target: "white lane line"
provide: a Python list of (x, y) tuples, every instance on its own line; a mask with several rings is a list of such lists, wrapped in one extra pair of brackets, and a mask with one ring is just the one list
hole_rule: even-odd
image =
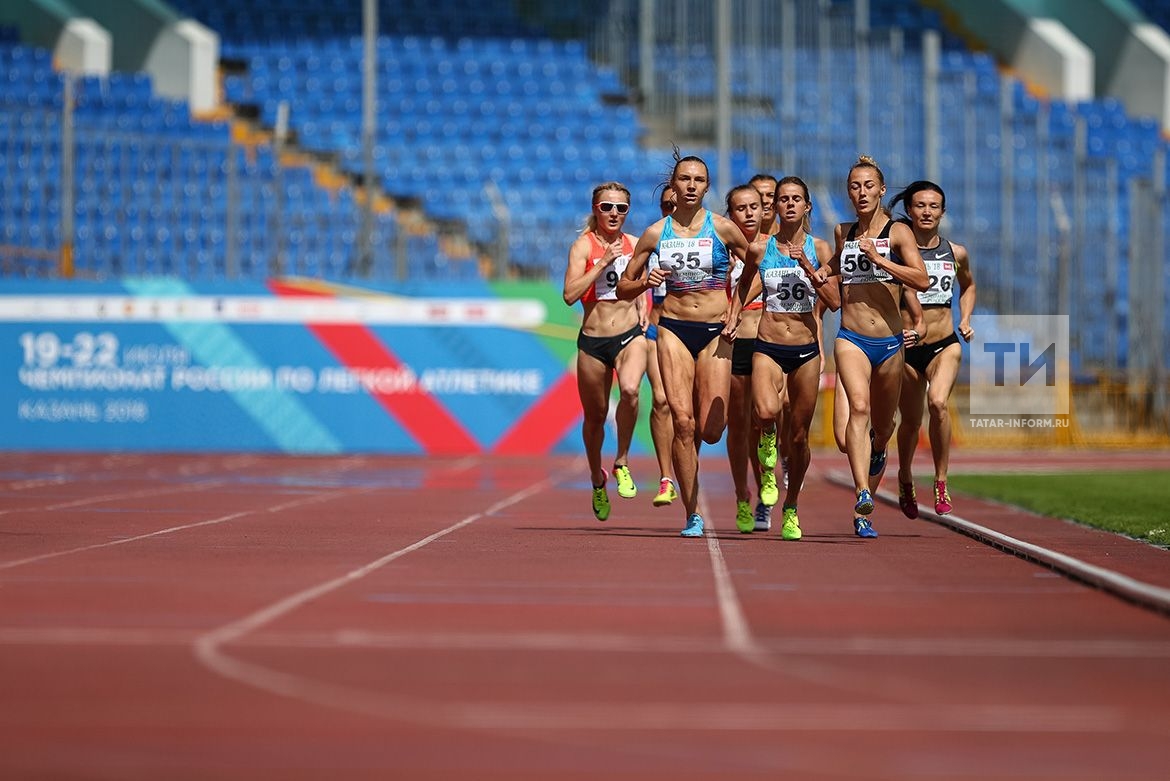
[[(321, 631), (257, 631), (233, 641), (238, 648), (413, 651), (426, 650), (458, 653), (507, 651), (541, 653), (601, 653), (669, 655), (711, 655), (726, 652), (725, 641), (705, 637), (576, 632), (375, 632), (365, 629), (353, 628)], [(755, 640), (759, 647), (771, 654), (828, 657), (936, 658), (1089, 659), (1170, 659), (1170, 642), (1154, 640), (1079, 638), (1052, 640), (1027, 640), (1004, 637), (974, 638), (894, 638), (861, 636), (830, 638), (808, 636)], [(0, 646), (188, 646), (206, 630), (109, 627), (0, 627)]]
[(152, 497), (170, 494), (184, 493), (205, 489), (210, 486), (219, 485), (221, 483), (202, 483), (193, 485), (171, 486), (114, 493), (88, 497), (46, 505), (27, 507), (15, 507), (0, 509), (0, 515), (11, 514), (41, 512), (50, 512), (109, 501)]
[(144, 628), (68, 627), (40, 628), (0, 627), (0, 646), (49, 646), (72, 647), (101, 646), (132, 646), (165, 647), (189, 644), (197, 634), (197, 630)]
[(350, 710), (379, 713), (397, 718), (410, 718), (412, 713), (426, 707), (426, 702), (392, 701), (380, 696), (371, 696), (365, 692), (331, 685), (298, 675), (283, 673), (261, 665), (250, 663), (232, 657), (222, 651), (224, 646), (293, 611), (336, 590), (356, 582), (396, 560), (479, 520), (524, 500), (546, 489), (552, 482), (552, 478), (546, 478), (500, 501), (481, 512), (475, 513), (406, 547), (396, 550), (338, 577), (292, 594), (244, 617), (198, 637), (193, 644), (194, 655), (199, 662), (215, 673), (248, 686), (295, 699)]
[[(1112, 594), (1164, 613), (1170, 613), (1170, 589), (1147, 583), (1117, 572), (1097, 566), (1076, 558), (1002, 533), (952, 514), (943, 516), (920, 506), (920, 518), (948, 527), (991, 546), (1004, 550), (1020, 557), (1049, 567), (1056, 571)], [(838, 485), (853, 488), (852, 479), (837, 470), (826, 475), (829, 481)], [(886, 503), (898, 507), (898, 497), (887, 491), (879, 491), (877, 497)]]
[(300, 505), (309, 504), (349, 495), (369, 492), (376, 489), (369, 487), (357, 489), (348, 489), (331, 493), (299, 498), (266, 508), (239, 511), (210, 519), (166, 528), (125, 538), (39, 554), (21, 559), (0, 562), (0, 570), (5, 570), (41, 561), (140, 541), (192, 529), (220, 524), (250, 515), (283, 511)]
[(537, 704), (524, 704), (483, 702), (462, 707), (447, 706), (448, 722), (466, 728), (535, 731), (615, 730), (725, 732), (804, 732), (965, 732), (1025, 734), (1048, 733), (1118, 733), (1128, 728), (1123, 710), (1109, 706), (1076, 705), (1058, 706), (995, 704), (930, 704), (896, 705), (857, 703), (812, 703), (808, 704), (720, 702), (698, 704), (677, 702)]
[(721, 620), (723, 641), (727, 650), (756, 665), (769, 666), (767, 655), (754, 638), (741, 603), (739, 599), (718, 539), (708, 505), (701, 496), (699, 508), (704, 519), (705, 537), (713, 574), (717, 601)]

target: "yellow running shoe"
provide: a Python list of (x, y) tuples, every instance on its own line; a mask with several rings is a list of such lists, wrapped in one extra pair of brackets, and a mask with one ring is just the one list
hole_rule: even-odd
[(782, 539), (790, 541), (800, 540), (802, 535), (797, 514), (796, 507), (787, 506), (783, 508), (783, 523), (781, 533)]
[(615, 465), (613, 473), (617, 483), (619, 496), (626, 498), (634, 498), (637, 494), (637, 488), (632, 478), (628, 465)]
[(736, 522), (737, 527), (741, 533), (751, 533), (755, 527), (755, 520), (750, 503), (747, 501), (737, 501)]
[(657, 507), (669, 505), (678, 497), (677, 491), (671, 478), (667, 477), (663, 477), (660, 481), (660, 487), (658, 492), (652, 501), (652, 504)]
[(594, 486), (592, 490), (592, 506), (595, 517), (600, 521), (604, 521), (608, 519), (611, 508), (606, 486), (608, 477), (607, 473), (603, 470), (603, 480), (601, 486)]
[(779, 494), (774, 468), (765, 467), (761, 461), (761, 468), (759, 498), (762, 504), (769, 507), (773, 506), (778, 502)]
[(761, 467), (765, 467), (770, 470), (774, 470), (777, 462), (777, 446), (776, 448), (777, 434), (775, 430), (771, 432), (762, 432), (758, 443), (757, 454)]

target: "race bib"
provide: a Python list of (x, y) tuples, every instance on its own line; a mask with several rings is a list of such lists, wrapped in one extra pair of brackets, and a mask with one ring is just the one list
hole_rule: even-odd
[(921, 304), (928, 305), (948, 305), (952, 301), (955, 276), (955, 263), (951, 260), (924, 260), (930, 283), (930, 287), (925, 291), (918, 292), (918, 297)]
[[(655, 288), (651, 288), (653, 297), (655, 301), (661, 301), (666, 295), (666, 282), (665, 280)], [(648, 266), (648, 273), (660, 267), (659, 257), (656, 251), (650, 255)]]
[(659, 243), (659, 265), (668, 272), (667, 284), (668, 290), (694, 290), (713, 276), (713, 239), (708, 237), (666, 239)]
[(769, 268), (762, 271), (766, 310), (775, 313), (807, 313), (813, 311), (816, 295), (804, 270), (798, 267), (788, 267), (784, 268)]
[[(844, 242), (841, 253), (841, 275), (843, 284), (866, 284), (876, 282), (894, 282), (893, 277), (887, 272), (876, 267), (868, 257), (860, 251), (860, 242), (856, 240)], [(887, 260), (890, 256), (890, 250), (889, 239), (874, 239), (875, 249)]]
[(744, 262), (736, 259), (732, 267), (729, 276), (729, 287), (733, 292), (738, 285), (744, 270)]
[[(598, 301), (605, 300), (618, 301), (616, 290), (619, 281), (632, 256), (627, 254), (615, 259), (596, 280), (594, 284), (594, 292)], [(594, 260), (594, 266), (599, 263), (600, 259)]]

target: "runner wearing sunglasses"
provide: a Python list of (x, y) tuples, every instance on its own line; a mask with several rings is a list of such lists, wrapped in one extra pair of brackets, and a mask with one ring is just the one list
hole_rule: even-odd
[(562, 296), (568, 306), (582, 302), (583, 322), (578, 337), (577, 382), (584, 415), (582, 435), (591, 476), (593, 513), (602, 522), (609, 517), (611, 508), (607, 490), (608, 473), (602, 466), (602, 449), (615, 369), (621, 394), (616, 408), (617, 450), (612, 468), (620, 496), (631, 499), (638, 493), (628, 466), (629, 449), (637, 419), (642, 376), (646, 370), (646, 341), (641, 338), (648, 322), (644, 296), (632, 301), (617, 298), (617, 285), (634, 249), (634, 237), (622, 231), (630, 205), (629, 189), (618, 182), (607, 182), (593, 188), (591, 213), (580, 236), (570, 246)]

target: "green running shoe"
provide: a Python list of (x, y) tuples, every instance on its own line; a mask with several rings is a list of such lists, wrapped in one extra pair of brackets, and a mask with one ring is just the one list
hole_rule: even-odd
[(761, 467), (765, 467), (770, 470), (774, 470), (777, 462), (777, 449), (776, 445), (777, 435), (775, 430), (771, 432), (762, 432), (760, 438), (757, 450), (758, 457)]
[(802, 535), (797, 514), (796, 507), (789, 506), (783, 508), (783, 523), (781, 533), (782, 539), (790, 541), (800, 540)]
[(759, 494), (760, 502), (764, 505), (770, 507), (774, 506), (778, 501), (779, 497), (779, 493), (774, 469), (765, 467), (761, 463), (760, 489)]
[(634, 498), (637, 494), (637, 488), (632, 478), (628, 465), (615, 465), (613, 473), (618, 485), (618, 494), (623, 498)]
[(592, 506), (595, 517), (600, 521), (606, 521), (609, 517), (611, 508), (606, 486), (608, 475), (603, 469), (603, 480), (601, 485), (593, 487), (592, 492)]
[(755, 520), (750, 503), (747, 501), (737, 501), (736, 522), (737, 527), (741, 533), (751, 533), (755, 527)]

